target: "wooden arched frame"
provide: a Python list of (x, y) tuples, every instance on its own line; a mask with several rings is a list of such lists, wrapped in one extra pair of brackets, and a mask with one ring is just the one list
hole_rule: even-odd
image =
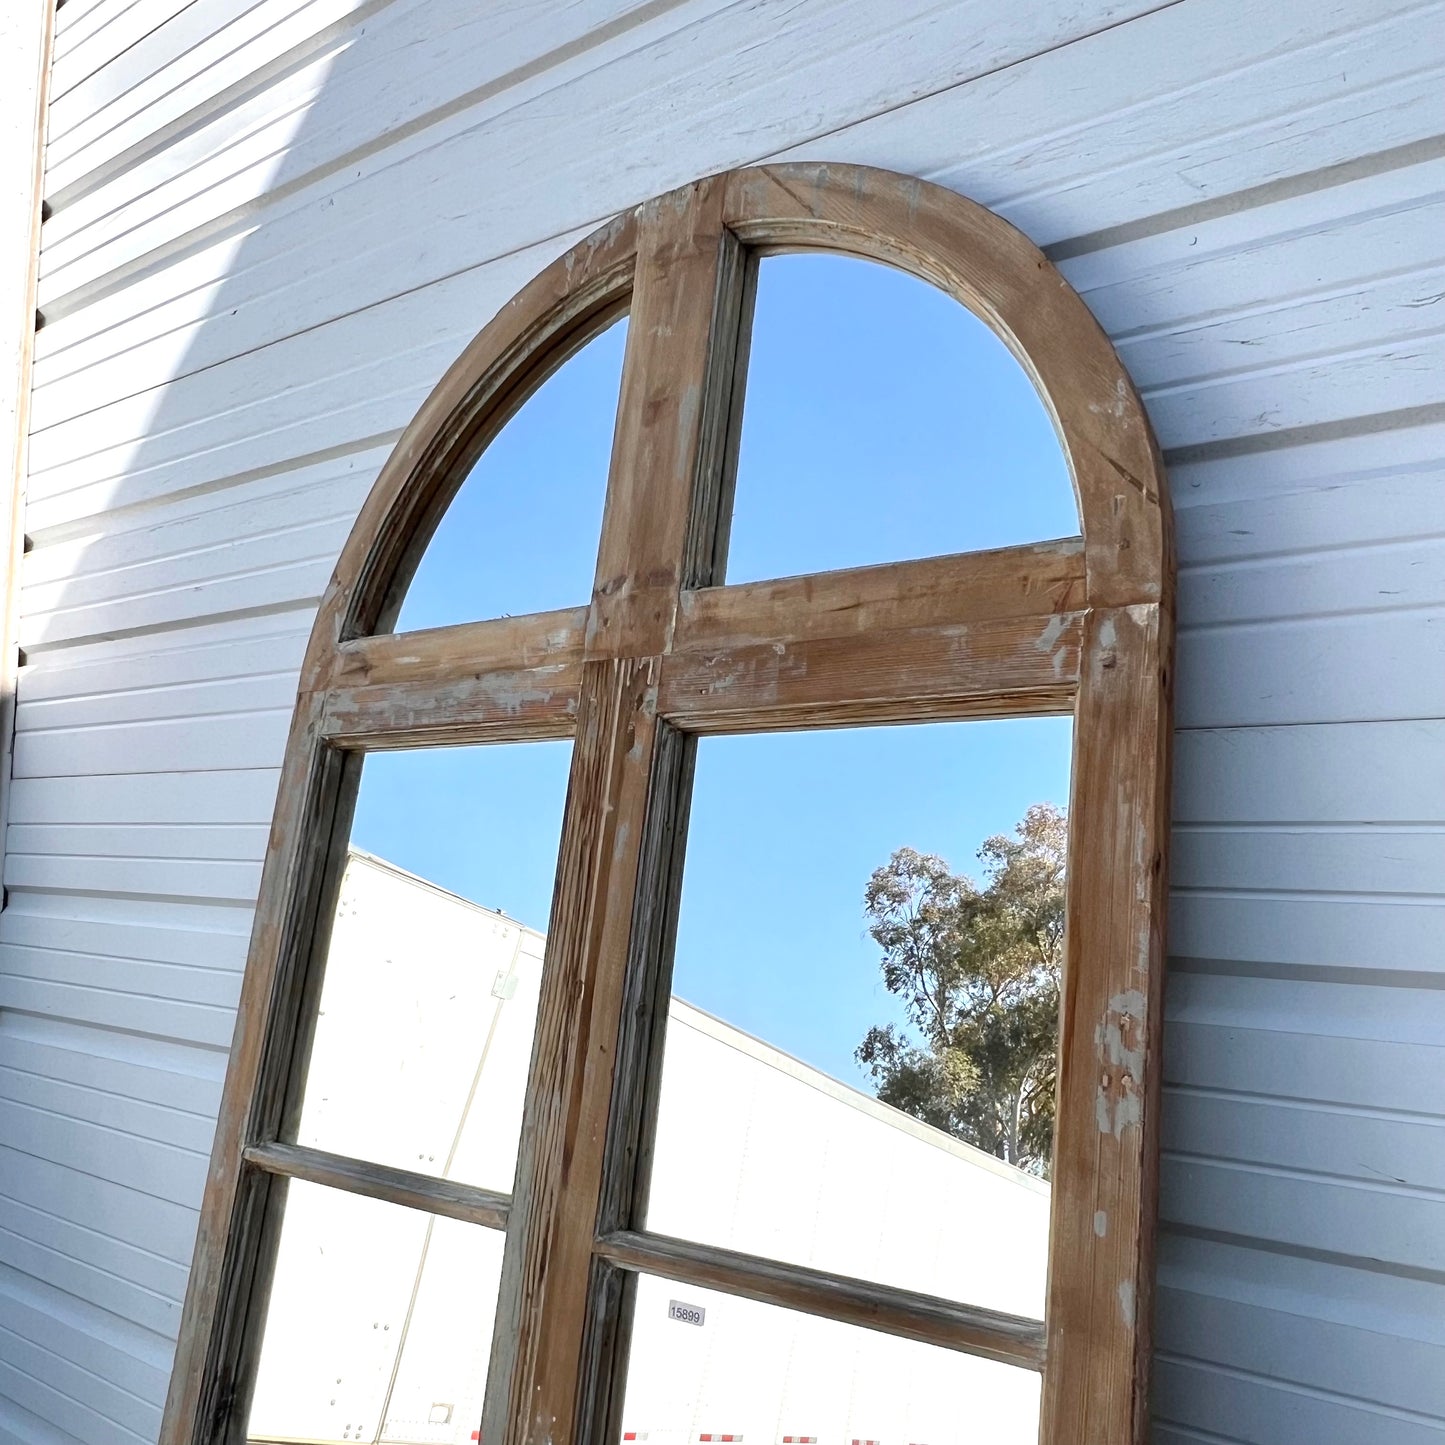
[[(239, 1445), (286, 1177), (302, 1178), (509, 1230), (483, 1438), (513, 1445), (582, 1445), (613, 1429), (630, 1285), (638, 1268), (1041, 1370), (1046, 1445), (1116, 1445), (1144, 1440), (1152, 1259), (1168, 763), (1172, 576), (1169, 509), (1158, 453), (1140, 402), (1109, 342), (1075, 293), (1030, 242), (998, 217), (941, 188), (878, 170), (809, 164), (746, 169), (690, 184), (614, 220), (542, 273), (483, 330), (437, 387), (394, 450), (347, 543), (312, 632), (282, 778), (163, 1432), (165, 1445)], [(1047, 1320), (1031, 1321), (647, 1234), (636, 1212), (659, 1031), (650, 1026), (665, 988), (695, 735), (863, 723), (1073, 712), (1076, 724)], [(292, 1143), (325, 937), (362, 754), (376, 747), (573, 737), (572, 769), (514, 1198), (302, 1148)], [(888, 262), (941, 287), (985, 320), (1026, 368), (1051, 412), (1077, 488), (1082, 537), (775, 581), (721, 586), (756, 255), (811, 247)], [(631, 317), (594, 594), (586, 607), (400, 635), (386, 632), (433, 528), (478, 454), (539, 382), (625, 309)]]

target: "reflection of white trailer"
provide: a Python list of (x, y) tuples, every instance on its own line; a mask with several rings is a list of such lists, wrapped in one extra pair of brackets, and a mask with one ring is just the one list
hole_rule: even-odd
[[(1048, 1210), (1048, 1186), (903, 1115), (678, 1000), (672, 1002), (648, 1228), (1030, 1316), (1042, 1311)], [(541, 969), (542, 935), (360, 853), (352, 853), (343, 881), (300, 1136), (303, 1143), (509, 1192)], [(249, 1437), (254, 1441), (469, 1445), (477, 1436), (502, 1249), (497, 1232), (315, 1188), (292, 1185)], [(622, 1435), (652, 1445), (855, 1445), (1023, 1445), (1036, 1439), (1037, 1377), (1027, 1372), (667, 1281), (640, 1280)]]

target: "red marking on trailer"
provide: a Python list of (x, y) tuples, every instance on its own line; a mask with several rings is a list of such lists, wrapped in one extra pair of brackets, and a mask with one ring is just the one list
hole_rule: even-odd
[(817, 1445), (818, 1437), (809, 1435), (783, 1435), (781, 1445)]
[(744, 1438), (742, 1434), (722, 1433), (701, 1433), (696, 1437), (698, 1442), (720, 1442), (742, 1442)]

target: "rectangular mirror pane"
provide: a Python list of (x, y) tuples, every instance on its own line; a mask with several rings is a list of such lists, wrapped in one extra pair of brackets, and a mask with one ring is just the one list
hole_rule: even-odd
[(292, 1180), (287, 1188), (279, 1250), (246, 1439), (251, 1442), (302, 1441), (315, 1445), (362, 1441), (374, 1445), (469, 1445), (478, 1438), (505, 1236), (496, 1231)]
[(366, 760), (328, 948), (297, 1138), (301, 1144), (503, 1192), (511, 1190), (543, 961), (543, 937), (554, 879), (571, 744), (537, 743), (371, 754)]
[(700, 739), (645, 1220), (648, 1230), (1034, 1318), (1044, 1312), (1064, 897), (1064, 850), (1071, 740), (1070, 719), (1041, 718)]
[(1040, 1377), (1030, 1371), (716, 1292), (641, 1275), (638, 1282), (621, 1426), (621, 1440), (673, 1445), (730, 1440), (771, 1445), (1037, 1445)]

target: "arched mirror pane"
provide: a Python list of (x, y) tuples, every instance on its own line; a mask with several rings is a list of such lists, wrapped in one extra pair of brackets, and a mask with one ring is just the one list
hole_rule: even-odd
[(593, 583), (627, 329), (625, 317), (591, 340), (547, 379), (509, 420), (471, 470), (431, 538), (405, 596), (395, 631), (408, 631), (579, 605), (589, 600)]
[(903, 272), (852, 257), (807, 253), (766, 258), (760, 263), (726, 579), (739, 582), (1074, 536), (1080, 529), (1071, 478), (1050, 417), (1022, 367), (989, 328), (948, 294)]
[(645, 1223), (647, 1230), (1037, 1319), (1044, 1313), (1064, 906), (1064, 859), (1072, 726), (1067, 717), (716, 737), (699, 740)]
[(552, 742), (372, 754), (367, 757), (330, 935), (297, 1137), (303, 1145), (505, 1193), (512, 1185), (543, 962), (544, 933), (555, 872), (571, 744)]

